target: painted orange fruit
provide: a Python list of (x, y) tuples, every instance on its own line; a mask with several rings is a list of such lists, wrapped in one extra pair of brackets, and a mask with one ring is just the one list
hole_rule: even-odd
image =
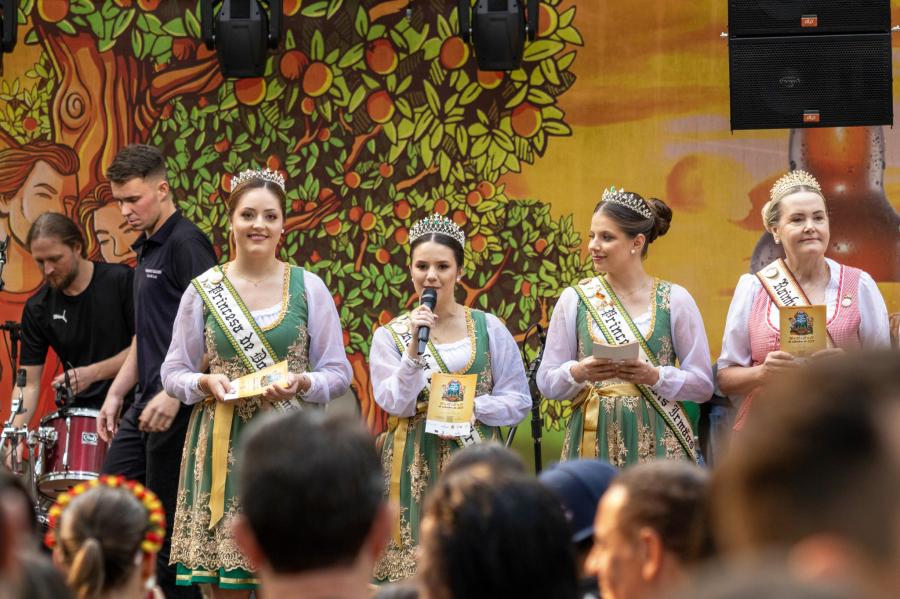
[(360, 221), (360, 228), (364, 231), (370, 231), (375, 228), (376, 222), (376, 218), (374, 214), (370, 212), (366, 212), (362, 217)]
[(411, 208), (409, 202), (405, 200), (400, 200), (395, 202), (394, 207), (394, 213), (398, 218), (406, 220), (411, 214)]
[(68, 15), (69, 9), (69, 2), (66, 0), (38, 0), (36, 4), (39, 16), (43, 20), (50, 23), (56, 23), (63, 20)]
[(435, 201), (434, 208), (435, 213), (442, 215), (446, 215), (449, 210), (449, 203), (445, 199), (441, 198)]
[(367, 45), (365, 53), (365, 59), (367, 67), (373, 72), (380, 75), (386, 75), (392, 73), (396, 68), (398, 64), (398, 55), (391, 41), (385, 38), (380, 38), (373, 41)]
[(487, 241), (486, 237), (482, 234), (479, 233), (471, 237), (470, 244), (472, 250), (479, 253), (485, 250), (487, 246)]
[(394, 235), (394, 239), (397, 244), (400, 245), (406, 244), (409, 238), (408, 231), (405, 227), (400, 227), (396, 229)]
[(483, 181), (476, 186), (477, 191), (479, 192), (484, 199), (491, 199), (496, 193), (496, 188), (494, 184), (487, 181)]
[(493, 89), (499, 86), (504, 77), (504, 72), (500, 71), (485, 71), (477, 70), (477, 80), (482, 87), (486, 89)]
[(266, 89), (266, 81), (261, 77), (256, 77), (252, 78), (244, 78), (236, 80), (234, 85), (235, 95), (238, 101), (243, 104), (249, 106), (255, 106), (261, 103), (265, 97)]
[(541, 255), (546, 249), (549, 243), (543, 238), (539, 238), (534, 245), (534, 249)]
[(466, 202), (470, 207), (474, 207), (478, 205), (483, 199), (483, 195), (478, 190), (473, 190), (468, 193), (466, 197)]
[(326, 93), (331, 87), (333, 80), (333, 74), (329, 66), (321, 62), (313, 62), (307, 67), (303, 76), (302, 87), (304, 93), (313, 98), (318, 97)]
[(361, 182), (361, 178), (359, 174), (355, 171), (351, 171), (346, 173), (344, 177), (344, 182), (349, 188), (354, 189), (358, 188)]
[(511, 123), (513, 131), (518, 135), (522, 137), (529, 138), (533, 136), (540, 130), (542, 121), (541, 109), (527, 102), (521, 104), (513, 109), (511, 116)]
[(379, 248), (376, 252), (375, 258), (378, 263), (382, 264), (386, 264), (390, 262), (390, 253), (384, 248)]
[(386, 90), (379, 90), (369, 95), (366, 104), (367, 113), (372, 120), (377, 123), (382, 124), (389, 122), (393, 116), (395, 111), (394, 102)]
[(285, 52), (281, 57), (279, 65), (282, 76), (291, 81), (295, 81), (300, 79), (309, 62), (309, 58), (302, 52), (296, 49)]
[(355, 223), (359, 223), (363, 215), (364, 211), (362, 207), (354, 206), (349, 209), (348, 213), (348, 217), (350, 221)]
[(298, 13), (301, 7), (302, 0), (284, 0), (282, 4), (282, 11), (285, 16), (293, 16)]
[(335, 236), (339, 234), (342, 228), (342, 224), (340, 220), (336, 218), (326, 222), (324, 226), (325, 230), (328, 235)]
[(450, 70), (458, 69), (464, 65), (468, 59), (469, 53), (469, 47), (459, 36), (453, 36), (446, 39), (442, 44), (440, 49), (439, 58), (441, 64), (445, 69)]
[(468, 218), (466, 214), (461, 210), (457, 210), (453, 212), (452, 218), (453, 222), (462, 227), (468, 222)]

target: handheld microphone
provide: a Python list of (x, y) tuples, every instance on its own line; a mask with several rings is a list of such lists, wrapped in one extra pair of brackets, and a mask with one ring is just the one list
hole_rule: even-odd
[[(429, 287), (424, 289), (420, 298), (420, 305), (426, 306), (433, 311), (435, 307), (437, 298), (437, 290)], [(423, 326), (418, 329), (418, 335), (417, 339), (418, 343), (418, 355), (425, 353), (430, 333), (430, 327)]]

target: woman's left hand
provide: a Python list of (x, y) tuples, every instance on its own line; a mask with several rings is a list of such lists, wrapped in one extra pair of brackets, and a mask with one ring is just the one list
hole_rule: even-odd
[(288, 373), (288, 378), (286, 383), (277, 383), (267, 386), (264, 390), (262, 394), (263, 399), (270, 401), (282, 401), (293, 398), (299, 391), (307, 391), (311, 384), (308, 376), (304, 374), (299, 375), (292, 373)]
[(638, 359), (633, 360), (624, 360), (618, 363), (617, 373), (617, 377), (626, 382), (651, 386), (655, 384), (659, 381), (659, 369), (648, 363)]

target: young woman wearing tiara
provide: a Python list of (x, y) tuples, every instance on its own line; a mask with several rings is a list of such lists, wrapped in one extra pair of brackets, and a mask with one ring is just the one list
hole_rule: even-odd
[[(611, 188), (605, 191), (592, 216), (588, 247), (597, 275), (564, 290), (552, 314), (543, 361), (537, 376), (538, 389), (548, 398), (559, 400), (572, 399), (573, 407), (564, 440), (562, 459), (602, 458), (619, 467), (658, 458), (697, 460), (693, 423), (699, 410), (692, 408), (692, 415), (684, 407), (710, 399), (713, 389), (710, 355), (702, 319), (694, 300), (683, 287), (655, 278), (645, 271), (643, 261), (650, 244), (668, 230), (672, 214), (667, 205), (658, 199), (646, 200), (636, 193)], [(637, 343), (639, 358), (617, 361), (594, 356), (594, 345), (619, 345)]]
[[(416, 568), (414, 550), (419, 541), (419, 525), (425, 494), (453, 453), (460, 448), (480, 441), (500, 440), (498, 427), (515, 424), (523, 419), (531, 405), (524, 368), (517, 345), (504, 324), (495, 316), (456, 303), (455, 288), (463, 273), (465, 237), (463, 231), (449, 219), (434, 214), (416, 223), (410, 231), (410, 273), (415, 291), (420, 297), (426, 288), (436, 289), (437, 297), (434, 310), (421, 305), (375, 331), (369, 355), (375, 402), (390, 415), (388, 430), (383, 446), (383, 460), (387, 491), (393, 503), (399, 502), (400, 510), (388, 551), (376, 569), (376, 579), (397, 580), (413, 576)], [(436, 372), (477, 375), (474, 405), (474, 423), (470, 434), (463, 437), (446, 438), (425, 432), (425, 419), (432, 375)], [(430, 341), (425, 352), (419, 356), (417, 339), (419, 327), (430, 327)]]
[(720, 389), (732, 398), (743, 398), (734, 428), (741, 429), (749, 412), (754, 393), (768, 381), (791, 370), (801, 363), (791, 354), (780, 349), (779, 305), (825, 305), (829, 348), (821, 354), (857, 347), (890, 347), (888, 312), (885, 303), (873, 279), (862, 270), (842, 265), (825, 257), (830, 238), (829, 217), (822, 188), (813, 176), (805, 171), (795, 170), (780, 178), (771, 189), (770, 198), (761, 211), (766, 229), (773, 235), (775, 243), (784, 246), (786, 260), (778, 259), (755, 274), (745, 274), (740, 277), (728, 312), (717, 376)]
[[(244, 171), (233, 180), (229, 203), (230, 227), (235, 249), (234, 260), (221, 267), (214, 267), (194, 280), (182, 298), (169, 351), (160, 373), (167, 393), (195, 407), (191, 417), (182, 460), (170, 560), (178, 565), (178, 585), (212, 583), (215, 597), (246, 597), (257, 582), (246, 559), (239, 551), (230, 533), (230, 521), (240, 510), (234, 486), (232, 449), (250, 422), (263, 413), (297, 410), (303, 402), (322, 405), (347, 391), (352, 375), (342, 341), (342, 330), (332, 295), (318, 276), (278, 260), (276, 250), (283, 231), (285, 196), (283, 177), (266, 169)], [(226, 401), (230, 381), (285, 360), (289, 367), (288, 381), (269, 384), (261, 395)], [(202, 373), (208, 360), (209, 374)]]

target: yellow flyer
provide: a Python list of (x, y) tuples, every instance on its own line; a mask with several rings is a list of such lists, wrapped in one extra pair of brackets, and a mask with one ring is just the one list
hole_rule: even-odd
[(827, 347), (826, 309), (825, 305), (812, 305), (810, 306), (796, 306), (792, 307), (780, 306), (780, 349), (797, 357), (808, 357), (814, 353)]
[(261, 394), (267, 386), (278, 383), (282, 384), (286, 384), (288, 377), (288, 368), (287, 361), (285, 360), (234, 380), (231, 383), (232, 392), (225, 395), (224, 400), (231, 400), (255, 396)]
[(477, 374), (456, 374), (434, 373), (431, 379), (429, 402), (426, 419), (425, 432), (443, 436), (465, 436), (470, 434), (472, 429), (471, 421), (474, 413), (474, 403)]

